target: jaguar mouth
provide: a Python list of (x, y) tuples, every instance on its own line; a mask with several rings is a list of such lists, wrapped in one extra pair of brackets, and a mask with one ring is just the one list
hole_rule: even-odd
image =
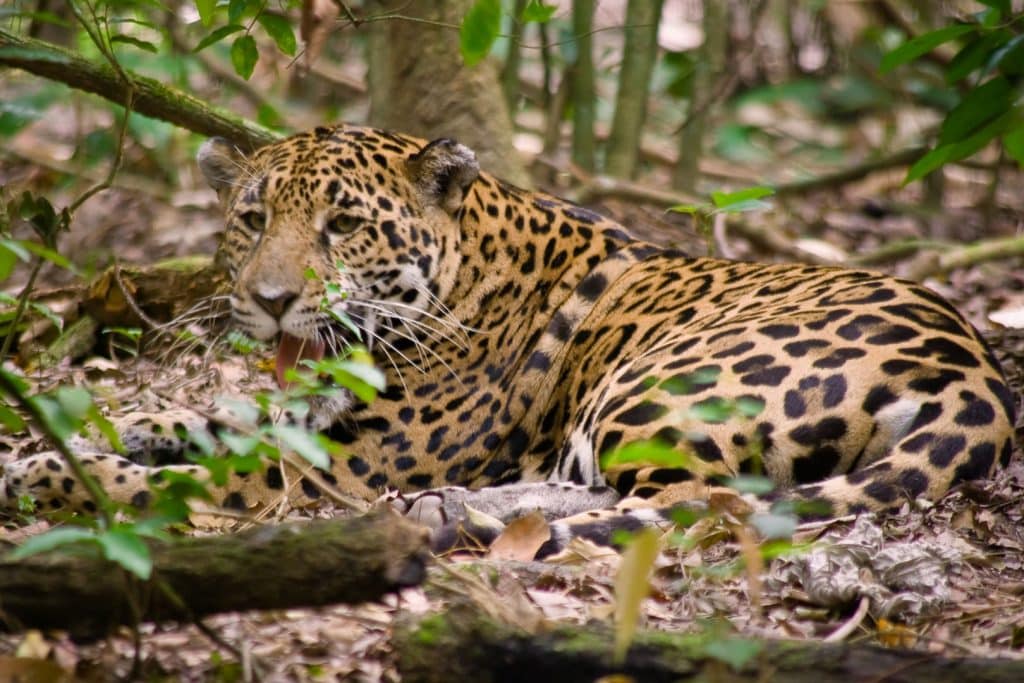
[(298, 367), (299, 363), (304, 360), (320, 361), (325, 353), (325, 346), (324, 342), (314, 339), (299, 338), (282, 331), (275, 363), (275, 374), (278, 385), (281, 389), (287, 389), (290, 384), (285, 377), (287, 370)]

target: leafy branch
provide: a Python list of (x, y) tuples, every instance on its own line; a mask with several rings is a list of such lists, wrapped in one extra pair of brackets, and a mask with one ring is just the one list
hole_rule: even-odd
[(192, 95), (122, 68), (126, 81), (108, 64), (96, 62), (44, 41), (17, 35), (0, 27), (0, 66), (14, 67), (85, 92), (93, 93), (119, 105), (125, 104), (129, 89), (135, 93), (132, 103), (135, 112), (162, 120), (202, 135), (223, 137), (244, 149), (253, 149), (281, 139), (277, 133), (243, 118), (214, 107)]

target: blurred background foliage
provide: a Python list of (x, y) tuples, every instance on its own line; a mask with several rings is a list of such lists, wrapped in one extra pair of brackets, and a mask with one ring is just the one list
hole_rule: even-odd
[[(0, 182), (7, 211), (0, 228), (19, 238), (31, 235), (13, 203), (24, 192), (49, 199), (56, 213), (109, 175), (111, 188), (79, 206), (60, 247), (88, 274), (116, 258), (138, 262), (213, 250), (219, 226), (212, 195), (203, 188), (191, 159), (203, 135), (133, 111), (121, 126), (128, 87), (110, 100), (80, 91), (74, 73), (56, 77), (25, 64), (60, 61), (68, 51), (106, 70), (115, 83), (135, 73), (174, 89), (169, 107), (189, 96), (257, 123), (263, 140), (330, 121), (367, 123), (429, 137), (452, 136), (474, 147), (486, 167), (521, 185), (541, 187), (603, 209), (630, 225), (642, 236), (742, 258), (779, 258), (848, 263), (898, 241), (897, 256), (943, 253), (967, 241), (1014, 237), (1019, 224), (1024, 135), (1020, 103), (1024, 52), (1021, 3), (1009, 0), (938, 2), (895, 0), (835, 3), (818, 0), (560, 0), (362, 0), (13, 0), (0, 13)], [(690, 215), (662, 213), (670, 206), (697, 203), (713, 192), (751, 186), (775, 188), (777, 212), (756, 222), (734, 216), (715, 238), (710, 220), (696, 236)], [(904, 266), (905, 274), (924, 278), (937, 270), (919, 263)], [(70, 271), (46, 266), (43, 281), (61, 282)], [(1000, 246), (1001, 255), (1018, 253), (1015, 241)]]

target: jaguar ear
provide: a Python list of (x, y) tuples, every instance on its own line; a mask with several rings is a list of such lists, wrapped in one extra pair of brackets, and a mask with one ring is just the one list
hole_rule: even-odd
[(246, 158), (239, 149), (227, 140), (220, 137), (215, 137), (207, 140), (202, 144), (197, 154), (197, 162), (209, 185), (217, 192), (219, 197), (223, 200), (227, 190), (236, 185), (248, 166)]
[(448, 138), (441, 138), (431, 142), (406, 160), (406, 167), (410, 177), (417, 186), (425, 200), (439, 206), (449, 213), (454, 213), (461, 205), (470, 187), (479, 175), (480, 168), (474, 152), (468, 147)]

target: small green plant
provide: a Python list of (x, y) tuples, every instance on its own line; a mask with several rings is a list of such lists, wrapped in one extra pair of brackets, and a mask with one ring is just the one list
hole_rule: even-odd
[(120, 352), (130, 357), (134, 357), (138, 356), (140, 344), (143, 332), (141, 328), (135, 327), (125, 327), (116, 326), (103, 328), (103, 333), (108, 335), (110, 351), (111, 355)]
[(754, 186), (730, 192), (713, 192), (710, 201), (697, 204), (681, 204), (670, 207), (668, 211), (693, 215), (697, 231), (705, 238), (709, 253), (715, 254), (716, 250), (713, 238), (713, 228), (715, 217), (720, 214), (730, 214), (762, 210), (771, 208), (771, 204), (764, 200), (774, 194), (774, 189), (763, 186)]
[(252, 338), (245, 334), (237, 330), (231, 330), (226, 335), (225, 340), (231, 350), (236, 353), (242, 355), (248, 355), (267, 349), (267, 343)]

